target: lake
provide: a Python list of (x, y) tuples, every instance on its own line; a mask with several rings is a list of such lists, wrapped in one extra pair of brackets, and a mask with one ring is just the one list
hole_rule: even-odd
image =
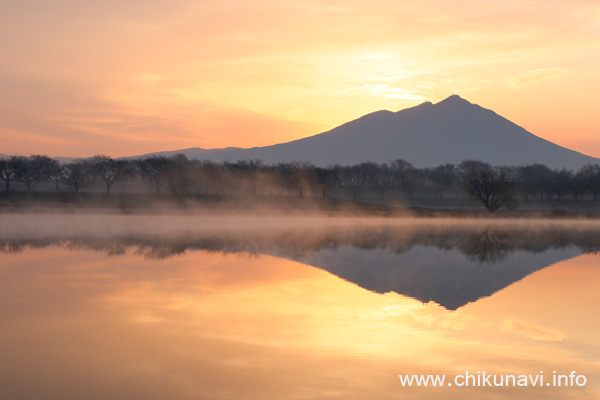
[[(600, 222), (535, 220), (368, 219), (364, 218), (161, 215), (130, 215), (21, 213), (0, 216), (0, 399), (443, 399), (600, 399)], [(442, 386), (407, 386), (412, 375), (445, 378)]]

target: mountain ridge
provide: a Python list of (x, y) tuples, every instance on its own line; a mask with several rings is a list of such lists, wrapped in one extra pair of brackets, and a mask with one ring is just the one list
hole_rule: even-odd
[(331, 164), (350, 165), (368, 161), (380, 163), (402, 158), (417, 167), (433, 167), (447, 163), (457, 164), (466, 159), (477, 159), (495, 165), (522, 165), (541, 163), (553, 168), (577, 169), (588, 163), (600, 163), (599, 159), (560, 146), (537, 136), (491, 110), (472, 103), (457, 95), (453, 95), (437, 103), (425, 102), (419, 105), (398, 111), (380, 110), (367, 114), (322, 133), (291, 141), (262, 147), (209, 149), (192, 148), (131, 157), (136, 158), (152, 155), (168, 155), (182, 153), (191, 158), (209, 160), (218, 162), (251, 159), (261, 159), (269, 163), (300, 161), (310, 162), (318, 166), (326, 166)]

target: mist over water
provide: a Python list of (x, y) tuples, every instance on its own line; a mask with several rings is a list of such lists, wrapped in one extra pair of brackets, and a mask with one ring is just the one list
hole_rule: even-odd
[(436, 232), (453, 230), (463, 232), (492, 228), (509, 231), (539, 233), (551, 231), (569, 232), (584, 232), (599, 229), (600, 223), (594, 219), (498, 218), (431, 218), (404, 216), (406, 217), (370, 217), (364, 214), (333, 216), (321, 212), (273, 214), (237, 211), (220, 213), (182, 212), (175, 210), (153, 210), (148, 213), (132, 214), (94, 210), (76, 210), (68, 212), (49, 212), (42, 210), (35, 212), (0, 213), (0, 233), (2, 237), (67, 235), (106, 236), (118, 234), (145, 234), (168, 235), (180, 232), (258, 231), (265, 232), (276, 229), (345, 229), (349, 227), (353, 230), (380, 228), (393, 228), (410, 232), (421, 229)]
[(15, 251), (22, 247), (37, 247), (55, 245), (103, 250), (114, 254), (113, 246), (148, 248), (162, 247), (163, 257), (181, 253), (188, 249), (197, 249), (235, 253), (267, 254), (292, 257), (324, 249), (345, 246), (366, 250), (381, 249), (398, 254), (418, 245), (430, 246), (445, 250), (456, 250), (475, 261), (492, 264), (503, 260), (515, 250), (541, 252), (553, 248), (577, 247), (581, 253), (600, 251), (600, 224), (594, 221), (578, 220), (510, 219), (377, 218), (357, 217), (331, 217), (315, 215), (282, 217), (246, 214), (216, 215), (127, 215), (100, 213), (51, 213), (18, 214), (0, 214), (0, 243), (4, 251)]

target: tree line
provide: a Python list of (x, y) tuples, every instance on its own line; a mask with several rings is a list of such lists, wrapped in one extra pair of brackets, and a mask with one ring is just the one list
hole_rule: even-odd
[(268, 194), (330, 197), (332, 192), (341, 193), (356, 200), (361, 196), (376, 196), (380, 199), (401, 195), (410, 201), (418, 193), (427, 193), (442, 201), (447, 193), (463, 193), (479, 201), (491, 213), (503, 206), (514, 207), (515, 198), (545, 200), (562, 200), (567, 197), (577, 201), (585, 196), (600, 200), (600, 165), (588, 164), (577, 170), (555, 169), (539, 164), (520, 166), (494, 166), (478, 160), (466, 160), (457, 165), (446, 164), (431, 168), (416, 168), (409, 162), (399, 159), (384, 163), (365, 162), (349, 166), (331, 165), (327, 167), (318, 167), (306, 162), (268, 164), (261, 160), (247, 160), (220, 163), (204, 160), (192, 160), (181, 154), (168, 157), (153, 156), (135, 160), (127, 159), (114, 159), (104, 154), (63, 164), (45, 155), (11, 156), (0, 160), (0, 179), (4, 184), (5, 193), (14, 190), (14, 184), (18, 183), (28, 191), (36, 190), (41, 183), (52, 184), (55, 191), (78, 191), (92, 186), (108, 193), (119, 183), (121, 192), (127, 191), (143, 182), (144, 190), (150, 190), (158, 194), (168, 192), (180, 197), (189, 194)]

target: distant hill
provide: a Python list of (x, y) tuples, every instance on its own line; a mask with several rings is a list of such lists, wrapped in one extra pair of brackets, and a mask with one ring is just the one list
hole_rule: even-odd
[(205, 149), (194, 147), (191, 148), (178, 150), (166, 151), (155, 152), (137, 156), (125, 157), (123, 158), (132, 159), (138, 159), (146, 157), (157, 156), (163, 156), (167, 157), (172, 156), (176, 154), (182, 154), (186, 155), (189, 159), (211, 159), (218, 158), (220, 154), (225, 153), (233, 152), (234, 151), (245, 150), (245, 149), (234, 147), (230, 147), (219, 149)]
[(193, 148), (152, 154), (172, 155), (180, 152), (191, 158), (218, 161), (232, 161), (248, 159), (261, 159), (270, 163), (296, 161), (307, 161), (319, 166), (332, 164), (351, 165), (366, 161), (385, 162), (400, 158), (412, 163), (416, 167), (431, 167), (446, 163), (459, 163), (466, 159), (477, 159), (496, 165), (521, 165), (540, 163), (555, 168), (577, 169), (588, 163), (600, 163), (600, 160), (560, 146), (536, 136), (492, 111), (470, 103), (456, 94), (436, 104), (426, 102), (418, 106), (396, 112), (378, 111), (314, 136), (276, 145), (246, 149), (232, 148), (206, 150), (198, 148)]

